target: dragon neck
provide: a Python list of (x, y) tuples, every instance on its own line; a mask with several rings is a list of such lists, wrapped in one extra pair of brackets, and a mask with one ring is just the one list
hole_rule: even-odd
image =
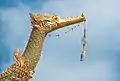
[[(22, 59), (25, 59), (29, 65), (29, 66), (26, 70), (24, 66), (23, 66), (26, 71), (28, 70), (28, 72), (30, 68), (30, 70), (34, 70), (38, 62), (41, 55), (42, 46), (45, 38), (46, 34), (44, 31), (38, 30), (38, 29), (33, 27), (30, 37), (27, 44), (26, 48), (23, 53), (22, 55)], [(0, 75), (0, 81), (5, 81), (3, 80), (8, 81), (6, 80), (11, 81), (13, 81), (13, 77), (11, 76), (16, 76), (17, 79), (17, 74), (20, 75), (20, 73), (19, 73), (22, 68), (20, 68), (20, 67), (15, 64), (17, 63), (14, 64), (7, 69), (7, 71), (1, 74)], [(23, 78), (22, 78), (20, 78), (24, 80), (19, 80), (21, 81), (25, 80), (23, 79), (25, 77), (29, 77), (26, 75), (25, 74)]]
[(32, 31), (28, 42), (26, 48), (23, 53), (22, 58), (27, 59), (29, 62), (29, 67), (31, 70), (35, 70), (34, 69), (36, 66), (40, 58), (41, 54), (41, 52), (43, 44), (46, 34), (44, 31), (39, 30), (35, 28), (34, 27)]

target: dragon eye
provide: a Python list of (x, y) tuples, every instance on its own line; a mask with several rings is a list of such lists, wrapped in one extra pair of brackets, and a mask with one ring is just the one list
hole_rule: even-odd
[(44, 22), (50, 22), (50, 20), (44, 20)]
[(53, 16), (53, 20), (57, 21), (56, 20), (58, 21), (60, 19), (56, 16)]

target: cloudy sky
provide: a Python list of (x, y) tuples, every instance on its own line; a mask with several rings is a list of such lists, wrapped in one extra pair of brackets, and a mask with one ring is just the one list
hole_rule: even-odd
[[(20, 52), (21, 51), (23, 50), (26, 43), (27, 42), (32, 28), (30, 24), (30, 19), (28, 13), (30, 12), (35, 13), (39, 13), (43, 14), (45, 13), (56, 14), (62, 16), (62, 17), (79, 15), (83, 12), (86, 12), (87, 24), (87, 57), (85, 61), (80, 63), (79, 59), (81, 51), (81, 41), (83, 29), (83, 23), (81, 23), (79, 27), (74, 30), (73, 32), (69, 32), (68, 34), (64, 34), (65, 31), (74, 26), (69, 26), (56, 31), (52, 32), (53, 37), (49, 38), (46, 38), (44, 43), (42, 55), (41, 59), (38, 64), (35, 70), (34, 78), (29, 81), (119, 81), (120, 79), (120, 51), (119, 49), (120, 41), (119, 37), (120, 33), (120, 15), (119, 17), (120, 11), (119, 0), (0, 0), (0, 72), (9, 66), (13, 63), (13, 53), (15, 48), (20, 48)], [(57, 38), (53, 36), (56, 34), (60, 34), (60, 38)]]

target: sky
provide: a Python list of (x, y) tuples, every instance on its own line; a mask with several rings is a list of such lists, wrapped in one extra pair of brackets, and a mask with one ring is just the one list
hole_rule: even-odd
[[(42, 14), (47, 13), (52, 14), (56, 14), (62, 17), (69, 17), (79, 15), (83, 12), (87, 13), (86, 14), (87, 22), (87, 58), (82, 62), (78, 61), (80, 60), (81, 48), (81, 42), (83, 30), (83, 23), (80, 23), (80, 26), (76, 28), (73, 32), (68, 32), (70, 33), (66, 34), (63, 33), (75, 25), (70, 26), (54, 31), (50, 33), (54, 36), (53, 37), (45, 39), (42, 54), (42, 56), (35, 70), (34, 78), (29, 81), (119, 81), (120, 79), (120, 63), (119, 65), (120, 59), (120, 52), (119, 48), (120, 42), (119, 36), (120, 34), (119, 29), (120, 31), (120, 15), (119, 17), (120, 11), (119, 0), (0, 0), (0, 72), (1, 72), (13, 63), (13, 53), (15, 48), (19, 48), (21, 52), (24, 48), (28, 40), (30, 33), (32, 29), (30, 22), (30, 19), (28, 14), (29, 12)], [(54, 37), (55, 34), (60, 34), (60, 38), (58, 38)]]

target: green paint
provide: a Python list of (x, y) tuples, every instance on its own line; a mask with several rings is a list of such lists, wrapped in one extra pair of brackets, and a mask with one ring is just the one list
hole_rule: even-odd
[(44, 22), (50, 22), (50, 20), (44, 20)]

